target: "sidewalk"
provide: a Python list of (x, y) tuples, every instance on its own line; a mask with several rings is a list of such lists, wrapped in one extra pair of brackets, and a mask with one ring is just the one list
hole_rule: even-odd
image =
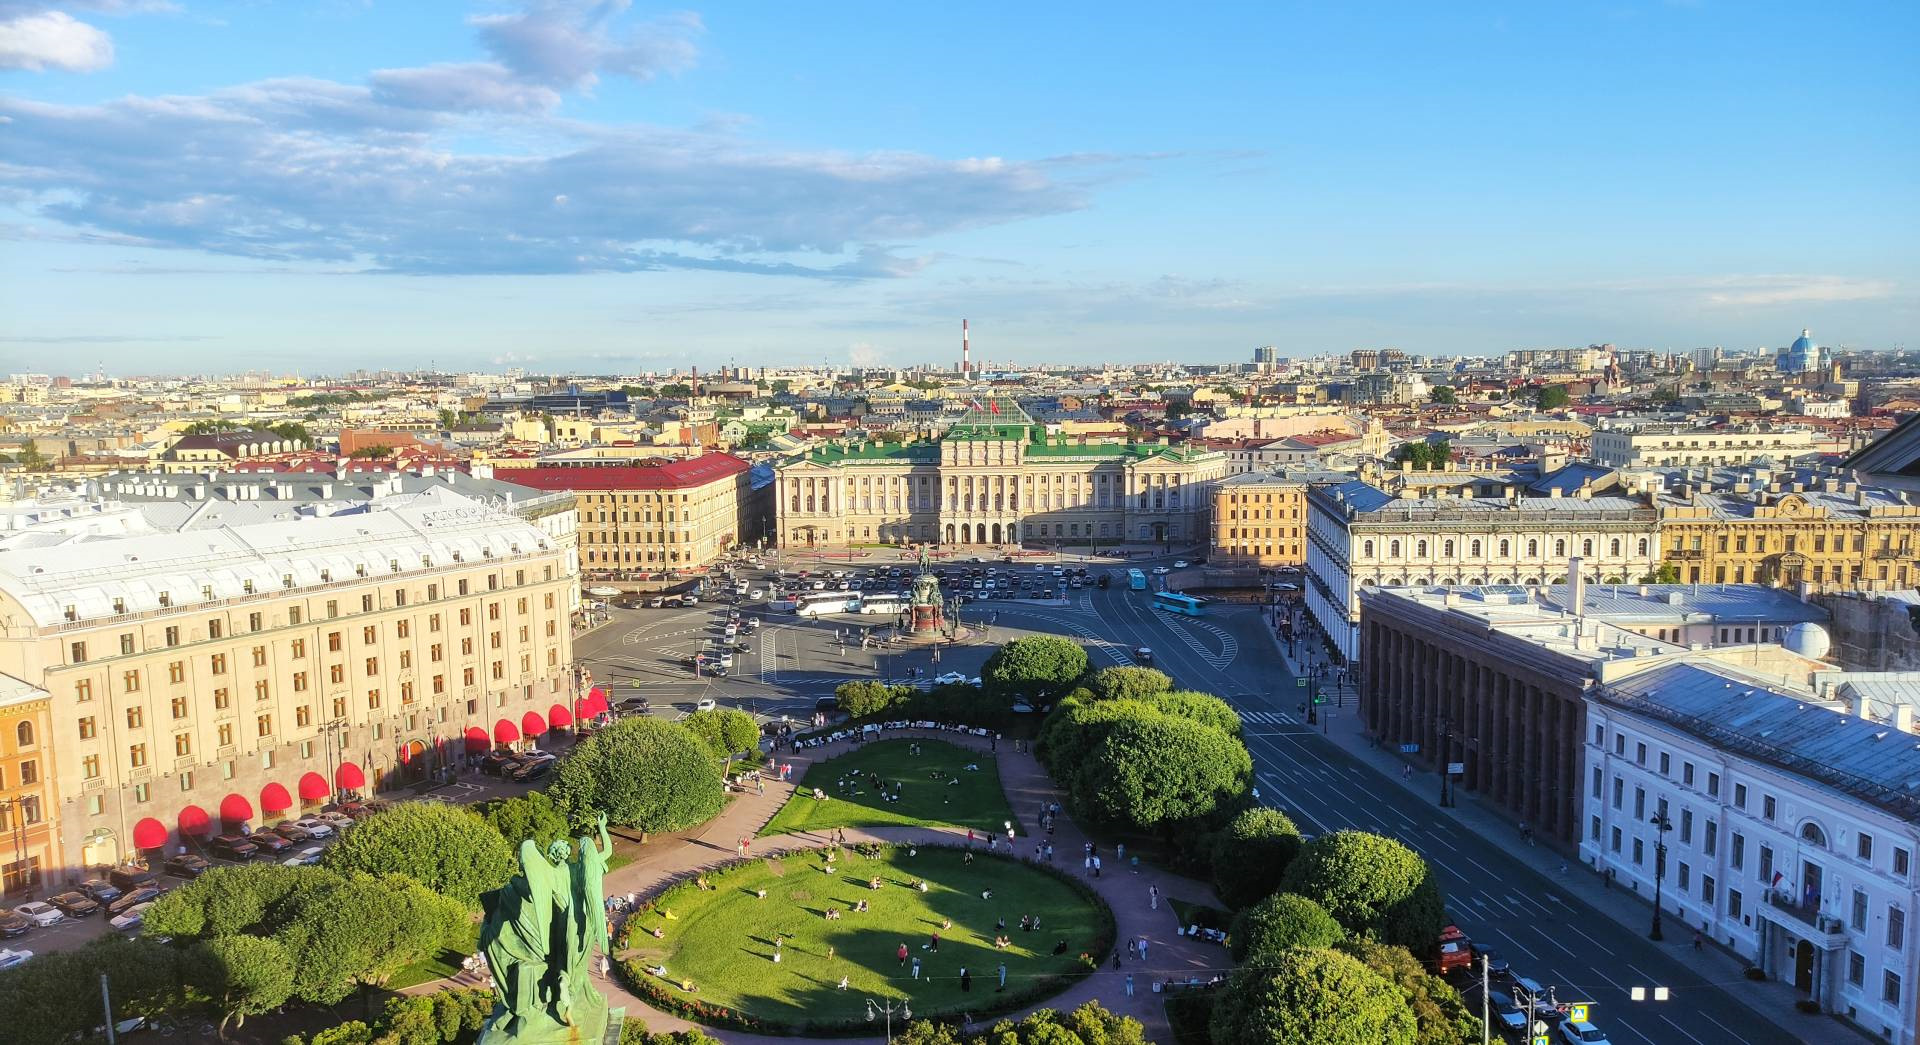
[[(1432, 807), (1434, 816), (1448, 817), (1489, 846), (1495, 846), (1630, 932), (1644, 936), (1651, 921), (1652, 905), (1630, 890), (1605, 888), (1600, 878), (1582, 865), (1576, 852), (1559, 848), (1549, 841), (1529, 847), (1508, 844), (1519, 839), (1517, 826), (1508, 813), (1488, 806), (1477, 793), (1456, 787), (1453, 808)], [(1839, 1020), (1817, 1020), (1794, 1009), (1800, 995), (1791, 985), (1777, 981), (1746, 981), (1742, 977), (1748, 961), (1717, 943), (1700, 952), (1692, 951), (1691, 933), (1679, 916), (1670, 914), (1677, 926), (1659, 946), (1676, 962), (1698, 972), (1709, 981), (1730, 985), (1727, 992), (1750, 1007), (1750, 1011), (1785, 1033), (1811, 1045), (1829, 1045), (1852, 1027)], [(1409, 760), (1384, 746), (1374, 746), (1358, 711), (1357, 690), (1348, 686), (1343, 695), (1345, 703), (1324, 727), (1326, 738), (1378, 774), (1380, 782), (1405, 789), (1433, 805), (1435, 782), (1430, 770), (1418, 768), (1410, 779), (1402, 776), (1402, 766)], [(1325, 656), (1310, 642), (1298, 663), (1269, 626), (1265, 629), (1276, 655), (1296, 678), (1315, 662), (1325, 663)], [(1563, 877), (1558, 870), (1566, 864), (1578, 869)]]
[[(1090, 1000), (1142, 1022), (1150, 1041), (1171, 1042), (1161, 995), (1152, 991), (1153, 982), (1196, 975), (1204, 979), (1232, 965), (1225, 948), (1181, 936), (1169, 899), (1218, 906), (1210, 886), (1143, 864), (1136, 874), (1116, 867), (1098, 879), (1085, 879), (1114, 911), (1118, 948), (1129, 938), (1146, 938), (1151, 945), (1148, 962), (1124, 961), (1117, 972), (1106, 954), (1099, 969), (1061, 994), (1031, 1007), (1070, 1010)], [(634, 861), (606, 875), (606, 893), (650, 895), (673, 882), (737, 859), (735, 846), (739, 837), (756, 835), (787, 800), (808, 765), (852, 750), (850, 741), (779, 756), (795, 765), (795, 784), (770, 784), (765, 795), (741, 794), (713, 821), (685, 833), (655, 837), (639, 849)], [(1035, 814), (1045, 804), (1065, 799), (1030, 753), (1013, 753), (1008, 745), (995, 756), (1006, 797), (1029, 842), (1039, 831)], [(616, 978), (598, 984), (610, 1002), (658, 1033), (695, 1026), (649, 1007)], [(964, 840), (965, 831), (906, 827), (847, 830), (849, 842), (869, 840), (896, 843)], [(1061, 864), (1071, 869), (1087, 838), (1064, 811), (1056, 818), (1053, 839)], [(753, 839), (755, 857), (820, 847), (825, 836), (803, 833)], [(736, 1045), (790, 1045), (794, 1039), (707, 1028), (707, 1034)], [(901, 731), (888, 738), (924, 736), (987, 753), (987, 746), (976, 738), (945, 732)], [(1149, 909), (1149, 886), (1159, 889), (1159, 909)], [(1133, 973), (1136, 995), (1127, 998), (1123, 978)], [(881, 1037), (839, 1040), (879, 1044)], [(1032, 1008), (1010, 1015), (1019, 1018)]]

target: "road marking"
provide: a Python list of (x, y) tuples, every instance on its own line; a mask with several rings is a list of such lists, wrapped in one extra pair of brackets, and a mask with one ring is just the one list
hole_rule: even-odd
[(1617, 956), (1616, 952), (1602, 944), (1597, 940), (1568, 923), (1565, 927), (1570, 931), (1584, 939), (1610, 956)]
[(1662, 1013), (1658, 1018), (1690, 1040), (1701, 1045), (1707, 1045), (1704, 1041), (1680, 1027)]
[[(1730, 1041), (1743, 1043), (1747, 1040), (1704, 1011), (1696, 1008), (1693, 1011), (1715, 1025), (1728, 1034)], [(1670, 998), (1674, 996), (1670, 994)]]
[(1535, 931), (1539, 932), (1548, 944), (1561, 951), (1569, 957), (1577, 957), (1574, 953), (1563, 946), (1550, 935), (1543, 930), (1540, 930), (1536, 927)]

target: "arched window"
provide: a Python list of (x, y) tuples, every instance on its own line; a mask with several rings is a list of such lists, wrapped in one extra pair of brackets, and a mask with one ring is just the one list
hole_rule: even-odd
[(1582, 552), (1583, 556), (1590, 557), (1593, 555), (1594, 542), (1590, 538), (1584, 540), (1582, 546), (1583, 550)]
[(24, 721), (18, 724), (16, 731), (17, 745), (23, 748), (32, 747), (35, 743), (35, 735), (32, 723)]
[(1477, 558), (1482, 556), (1482, 542), (1477, 539), (1471, 542), (1471, 556)]
[(1644, 537), (1639, 539), (1638, 546), (1638, 555), (1643, 556), (1648, 555), (1650, 550), (1649, 539)]
[(1373, 541), (1369, 540), (1364, 542), (1363, 547), (1363, 556), (1371, 559), (1375, 553), (1375, 546)]
[(1499, 556), (1504, 559), (1511, 557), (1511, 542), (1506, 539), (1502, 539), (1499, 543)]
[(1396, 560), (1400, 558), (1402, 554), (1402, 549), (1401, 542), (1396, 539), (1390, 543), (1390, 556)]
[(1450, 559), (1455, 557), (1455, 542), (1450, 539), (1443, 543), (1444, 552), (1444, 556)]
[(1801, 827), (1800, 838), (1804, 841), (1821, 848), (1827, 848), (1827, 839), (1825, 834), (1818, 824), (1810, 821)]
[(1417, 542), (1417, 548), (1416, 555), (1421, 558), (1426, 558), (1428, 555), (1428, 542), (1423, 539)]
[(1621, 555), (1622, 546), (1619, 539), (1616, 538), (1611, 541), (1610, 548), (1610, 556), (1617, 557)]
[(1529, 559), (1537, 558), (1539, 553), (1539, 548), (1538, 541), (1530, 538), (1527, 543), (1527, 549), (1526, 554)]
[(1558, 539), (1555, 543), (1555, 551), (1554, 553), (1556, 557), (1565, 557), (1567, 553), (1567, 547), (1565, 539)]

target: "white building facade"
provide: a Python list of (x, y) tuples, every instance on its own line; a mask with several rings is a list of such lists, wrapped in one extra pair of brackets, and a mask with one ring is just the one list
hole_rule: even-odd
[(1652, 425), (1635, 429), (1624, 428), (1595, 430), (1590, 441), (1592, 459), (1598, 464), (1621, 469), (1740, 465), (1764, 458), (1780, 463), (1816, 452), (1812, 431), (1803, 428), (1767, 429), (1708, 429), (1669, 425)]
[[(1580, 853), (1584, 863), (1614, 873), (1617, 885), (1653, 900), (1658, 882), (1666, 938), (1685, 940), (1698, 930), (1831, 1012), (1896, 1045), (1915, 1043), (1916, 990), (1920, 990), (1920, 947), (1912, 923), (1920, 902), (1912, 864), (1920, 846), (1920, 804), (1903, 784), (1920, 772), (1920, 751), (1900, 724), (1865, 721), (1720, 665), (1660, 665), (1598, 686), (1589, 698)], [(1657, 866), (1664, 836), (1665, 867)]]

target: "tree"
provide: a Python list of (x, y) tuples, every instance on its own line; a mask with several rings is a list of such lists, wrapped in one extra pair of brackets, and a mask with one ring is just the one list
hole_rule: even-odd
[(1049, 706), (1068, 693), (1087, 671), (1088, 661), (1085, 649), (1071, 640), (1045, 635), (1020, 638), (1004, 644), (989, 658), (981, 673), (985, 689), (998, 700), (1008, 703), (1022, 698), (1036, 707)]
[[(1113, 1013), (1096, 1001), (1089, 1001), (1066, 1013), (1050, 1008), (1037, 1009), (1018, 1021), (1008, 1018), (995, 1023), (986, 1033), (970, 1040), (988, 1045), (1147, 1045), (1143, 1026), (1135, 1019)], [(936, 1036), (918, 1039), (924, 1045), (947, 1045), (962, 1039)]]
[(837, 705), (841, 711), (854, 718), (861, 718), (881, 713), (893, 704), (894, 698), (893, 688), (881, 682), (868, 680), (860, 680), (840, 684), (835, 690)]
[(544, 792), (534, 791), (523, 795), (498, 799), (487, 804), (481, 811), (484, 818), (502, 837), (511, 851), (517, 851), (522, 841), (533, 840), (543, 852), (553, 841), (568, 837), (568, 825), (564, 814)]
[(1231, 908), (1244, 907), (1272, 894), (1279, 886), (1287, 866), (1298, 853), (1302, 842), (1298, 827), (1283, 813), (1273, 808), (1257, 807), (1243, 811), (1215, 836), (1212, 857), (1213, 879), (1217, 895)]
[(1565, 385), (1548, 385), (1539, 389), (1536, 401), (1536, 408), (1543, 411), (1556, 409), (1567, 406), (1570, 401), (1570, 395), (1568, 389)]
[(146, 938), (126, 938), (115, 932), (72, 950), (49, 952), (0, 973), (0, 1037), (10, 1045), (68, 1045), (74, 1041), (92, 1040), (101, 1020), (97, 1003), (101, 974), (108, 976), (117, 1008), (124, 1012), (155, 1012), (177, 1008), (185, 1002), (180, 996), (178, 953), (173, 947)]
[(1137, 666), (1113, 666), (1096, 671), (1089, 681), (1089, 689), (1101, 700), (1122, 699), (1143, 699), (1172, 690), (1172, 679), (1157, 669)]
[(17, 458), (18, 463), (22, 465), (26, 470), (33, 471), (45, 470), (51, 467), (51, 462), (42, 454), (37, 445), (37, 441), (31, 439), (26, 442)]
[(350, 459), (369, 460), (381, 460), (391, 457), (393, 453), (393, 447), (383, 444), (357, 448), (349, 454)]
[(637, 828), (646, 833), (678, 830), (704, 822), (720, 812), (724, 797), (720, 771), (699, 739), (682, 726), (648, 718), (630, 718), (595, 734), (561, 763), (548, 792), (576, 828), (586, 828), (598, 812), (605, 812), (612, 823)]
[(1226, 702), (1212, 695), (1195, 691), (1178, 691), (1156, 695), (1144, 702), (1167, 715), (1191, 720), (1216, 729), (1230, 736), (1237, 737), (1242, 733), (1241, 717)]
[(267, 426), (265, 430), (285, 440), (308, 446), (312, 444), (313, 440), (310, 432), (304, 424), (294, 421), (284, 421)]
[(1293, 947), (1317, 948), (1328, 947), (1347, 939), (1345, 932), (1324, 907), (1307, 898), (1288, 893), (1276, 893), (1248, 907), (1235, 916), (1229, 931), (1230, 949), (1236, 961), (1247, 961), (1250, 954), (1256, 963)]
[(328, 886), (339, 876), (321, 867), (289, 867), (271, 863), (216, 867), (159, 897), (143, 916), (143, 932), (151, 936), (190, 940), (242, 934), (267, 935), (277, 931), (289, 910), (295, 909), (314, 893)]
[(1429, 397), (1431, 402), (1443, 405), (1456, 405), (1458, 401), (1456, 391), (1451, 386), (1443, 385), (1436, 385), (1430, 390)]
[(1423, 950), (1434, 945), (1444, 920), (1444, 906), (1439, 889), (1422, 857), (1396, 840), (1365, 832), (1345, 831), (1321, 836), (1306, 844), (1284, 874), (1281, 888), (1320, 902), (1352, 935)]
[(1348, 941), (1338, 945), (1338, 949), (1357, 958), (1400, 990), (1416, 1023), (1415, 1045), (1470, 1045), (1481, 1038), (1481, 1024), (1451, 983), (1427, 970), (1425, 964), (1406, 948), (1367, 941)]
[(469, 809), (440, 802), (403, 802), (362, 821), (326, 850), (323, 865), (336, 873), (403, 874), (470, 909), (478, 908), (480, 895), (504, 884), (514, 871), (514, 856), (501, 834), (486, 819)]
[(690, 385), (683, 383), (671, 383), (660, 387), (659, 396), (666, 398), (690, 398), (692, 394), (692, 389)]
[(1675, 584), (1681, 582), (1680, 570), (1676, 563), (1669, 562), (1662, 562), (1655, 571), (1642, 577), (1641, 583)]
[(1252, 770), (1251, 757), (1239, 739), (1192, 720), (1161, 715), (1149, 718), (1130, 718), (1116, 722), (1084, 760), (1071, 793), (1078, 811), (1098, 821), (1169, 831), (1176, 823), (1211, 813), (1246, 792)]
[(757, 747), (759, 736), (758, 728), (751, 715), (736, 709), (717, 709), (696, 712), (679, 723), (698, 736), (716, 760), (729, 760)]
[(437, 894), (415, 880), (399, 874), (378, 875), (358, 874), (339, 878), (301, 905), (275, 937), (286, 949), (293, 962), (295, 995), (314, 1004), (335, 1005), (361, 986), (379, 987), (405, 967), (430, 958), (468, 933), (471, 916), (455, 899)]
[(1335, 950), (1291, 949), (1274, 956), (1271, 962), (1237, 969), (1216, 1000), (1210, 1024), (1211, 1040), (1239, 1045), (1414, 1045), (1415, 1021), (1399, 989), (1353, 957)]
[(184, 953), (186, 980), (206, 995), (221, 1012), (220, 1035), (224, 1039), (229, 1025), (244, 1025), (246, 1016), (263, 1014), (284, 1005), (292, 993), (294, 976), (291, 958), (280, 943), (270, 938), (236, 935), (200, 940)]
[(1164, 713), (1139, 700), (1095, 700), (1089, 692), (1083, 700), (1077, 693), (1062, 701), (1046, 719), (1037, 738), (1036, 753), (1057, 780), (1068, 783), (1077, 777), (1079, 768), (1112, 727), (1119, 722), (1159, 716)]

